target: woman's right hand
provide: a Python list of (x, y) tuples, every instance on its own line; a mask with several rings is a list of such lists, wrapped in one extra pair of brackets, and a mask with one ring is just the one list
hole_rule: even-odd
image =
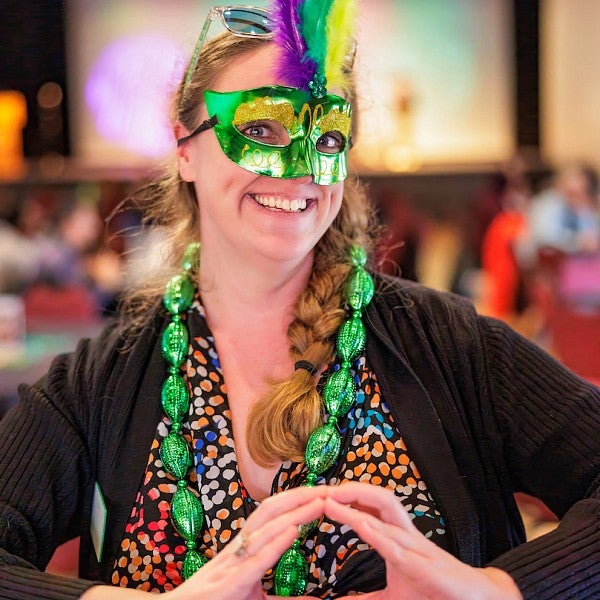
[[(298, 526), (319, 518), (323, 515), (327, 490), (325, 486), (295, 488), (267, 498), (250, 516), (236, 537), (222, 550), (192, 576), (174, 590), (162, 595), (172, 600), (263, 600), (266, 596), (262, 588), (262, 577), (267, 570), (275, 565), (280, 557), (291, 545), (298, 535)], [(111, 599), (126, 600), (147, 597), (145, 592), (108, 586), (93, 586), (82, 595), (82, 600)]]
[(267, 570), (275, 565), (280, 557), (291, 545), (298, 535), (298, 526), (323, 516), (327, 491), (324, 486), (294, 488), (265, 499), (250, 516), (236, 537), (188, 580), (168, 594), (174, 600), (261, 600), (266, 597), (262, 587), (262, 577)]

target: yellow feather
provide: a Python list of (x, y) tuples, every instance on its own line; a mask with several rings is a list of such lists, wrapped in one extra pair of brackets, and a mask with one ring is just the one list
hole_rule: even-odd
[(355, 32), (357, 12), (357, 0), (334, 0), (327, 18), (326, 32), (327, 38), (327, 53), (325, 65), (325, 73), (328, 88), (335, 86), (347, 89), (349, 76), (344, 73), (344, 64), (355, 40)]

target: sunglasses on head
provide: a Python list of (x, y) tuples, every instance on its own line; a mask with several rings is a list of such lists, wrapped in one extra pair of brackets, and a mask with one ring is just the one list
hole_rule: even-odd
[(189, 83), (196, 67), (200, 53), (206, 39), (210, 26), (215, 20), (219, 19), (224, 27), (230, 32), (241, 37), (261, 37), (269, 40), (273, 35), (273, 22), (266, 9), (252, 6), (222, 6), (211, 8), (206, 18), (197, 41), (188, 67), (185, 76), (185, 87)]

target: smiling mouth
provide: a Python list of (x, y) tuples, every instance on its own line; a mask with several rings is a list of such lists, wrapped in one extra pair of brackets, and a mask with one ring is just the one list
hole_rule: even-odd
[(308, 203), (306, 198), (296, 199), (284, 199), (278, 196), (258, 194), (248, 194), (252, 199), (262, 206), (276, 211), (287, 212), (301, 212), (305, 210)]

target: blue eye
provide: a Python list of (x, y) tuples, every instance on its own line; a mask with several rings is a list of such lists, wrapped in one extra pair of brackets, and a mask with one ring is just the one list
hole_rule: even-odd
[(319, 152), (327, 154), (337, 154), (344, 150), (346, 143), (345, 137), (339, 131), (329, 131), (320, 136), (316, 143), (316, 147)]

